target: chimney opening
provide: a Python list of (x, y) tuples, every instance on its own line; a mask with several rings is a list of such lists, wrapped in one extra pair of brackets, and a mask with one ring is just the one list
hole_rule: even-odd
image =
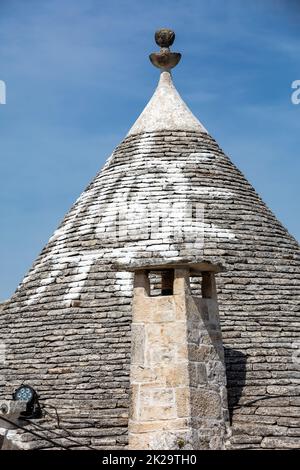
[(201, 290), (202, 294), (202, 298), (207, 299), (211, 299), (213, 296), (213, 274), (210, 272), (202, 272)]
[(173, 295), (174, 272), (173, 268), (168, 270), (158, 271), (150, 271), (148, 276), (150, 284), (150, 296), (166, 296)]

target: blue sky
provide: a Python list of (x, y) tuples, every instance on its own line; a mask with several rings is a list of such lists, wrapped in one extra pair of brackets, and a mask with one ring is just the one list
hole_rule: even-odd
[(7, 83), (7, 105), (0, 105), (0, 300), (10, 296), (71, 205), (94, 176), (115, 147), (124, 137), (154, 91), (159, 73), (149, 62), (147, 55), (157, 49), (152, 35), (160, 26), (173, 28), (177, 35), (173, 50), (183, 53), (182, 61), (173, 73), (176, 86), (187, 103), (224, 150), (244, 173), (276, 215), (296, 238), (300, 239), (299, 200), (300, 105), (291, 104), (291, 83), (300, 77), (299, 59), (300, 45), (300, 1), (264, 0), (246, 2), (242, 0), (146, 0), (0, 0), (0, 79)]

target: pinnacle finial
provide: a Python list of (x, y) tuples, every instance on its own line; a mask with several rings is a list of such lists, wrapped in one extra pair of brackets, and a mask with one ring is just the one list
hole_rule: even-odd
[(169, 48), (173, 43), (175, 39), (175, 32), (167, 28), (156, 31), (155, 35), (155, 39), (156, 43), (161, 47), (160, 51), (150, 54), (149, 58), (153, 65), (163, 70), (169, 70), (176, 66), (179, 62), (181, 58), (181, 54), (179, 53), (171, 52)]
[(169, 48), (173, 43), (175, 39), (175, 32), (169, 29), (161, 29), (155, 32), (155, 38), (156, 44), (160, 46), (162, 48)]

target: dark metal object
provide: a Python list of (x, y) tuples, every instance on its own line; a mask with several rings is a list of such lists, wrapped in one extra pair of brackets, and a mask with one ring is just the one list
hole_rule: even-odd
[(19, 419), (37, 419), (42, 417), (42, 411), (38, 399), (39, 397), (36, 391), (30, 386), (23, 384), (14, 391), (13, 396), (13, 400), (18, 401), (22, 401), (26, 403), (26, 410), (20, 413)]

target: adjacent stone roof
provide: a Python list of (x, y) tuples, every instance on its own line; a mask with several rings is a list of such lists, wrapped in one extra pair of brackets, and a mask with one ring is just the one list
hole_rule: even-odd
[[(217, 277), (221, 319), (226, 356), (229, 399), (234, 433), (228, 448), (287, 448), (299, 446), (299, 367), (295, 353), (300, 342), (299, 300), (300, 284), (300, 253), (298, 244), (266, 206), (250, 184), (186, 107), (171, 83), (168, 73), (163, 73), (158, 90), (126, 138), (116, 149), (103, 168), (75, 203), (44, 249), (0, 316), (0, 332), (6, 346), (6, 360), (2, 367), (1, 396), (10, 397), (14, 388), (25, 382), (35, 387), (52, 418), (46, 417), (43, 425), (59, 429), (52, 407), (57, 407), (61, 423), (83, 446), (90, 445), (97, 448), (121, 448), (127, 444), (128, 391), (129, 383), (132, 276), (127, 266), (152, 263), (206, 260), (226, 267)], [(187, 208), (185, 219), (180, 221), (177, 208)], [(50, 447), (46, 440), (30, 444), (44, 448)], [(60, 441), (73, 447), (72, 442)]]

